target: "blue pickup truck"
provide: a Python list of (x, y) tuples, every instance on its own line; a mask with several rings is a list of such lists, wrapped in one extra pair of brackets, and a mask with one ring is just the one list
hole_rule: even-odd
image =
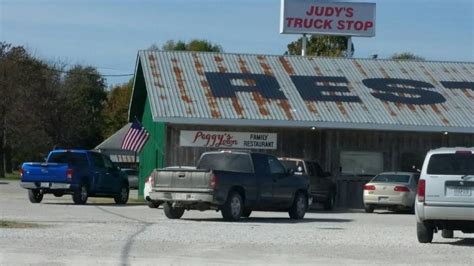
[(50, 193), (57, 197), (60, 197), (66, 194), (70, 194), (75, 204), (86, 204), (88, 197), (104, 197), (113, 198), (117, 204), (126, 204), (129, 196), (129, 186), (126, 174), (119, 169), (106, 155), (97, 152), (86, 150), (55, 150), (50, 152), (45, 163), (33, 162), (25, 162), (20, 170), (21, 180), (21, 186), (28, 190), (29, 200), (33, 203), (39, 203), (43, 200), (43, 195)]

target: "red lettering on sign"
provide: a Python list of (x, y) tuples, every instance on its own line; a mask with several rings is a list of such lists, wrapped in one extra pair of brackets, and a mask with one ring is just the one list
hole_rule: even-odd
[(202, 140), (206, 142), (203, 146), (210, 147), (230, 147), (234, 145), (237, 145), (237, 140), (233, 139), (233, 135), (225, 133), (221, 134), (217, 134), (203, 133), (202, 131), (198, 131), (195, 135), (193, 142), (194, 143), (199, 140)]
[(352, 7), (350, 7), (346, 9), (346, 17), (349, 17), (347, 18), (353, 17), (353, 12), (354, 14), (353, 10), (354, 11)]

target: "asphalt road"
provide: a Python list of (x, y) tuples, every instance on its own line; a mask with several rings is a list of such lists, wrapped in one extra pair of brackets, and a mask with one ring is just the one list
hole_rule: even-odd
[(429, 264), (448, 265), (455, 264), (474, 265), (474, 235), (464, 235), (455, 231), (455, 239), (442, 239), (438, 233), (432, 244), (418, 244), (416, 237), (414, 216), (409, 214), (398, 214), (385, 211), (377, 211), (373, 214), (366, 214), (360, 211), (341, 211), (327, 212), (314, 210), (307, 214), (304, 220), (297, 222), (290, 220), (287, 213), (253, 212), (251, 218), (235, 223), (221, 221), (221, 214), (214, 211), (199, 212), (195, 211), (186, 212), (181, 220), (168, 220), (160, 209), (149, 209), (146, 205), (134, 204), (115, 206), (111, 200), (97, 200), (85, 206), (75, 206), (69, 196), (58, 198), (48, 194), (41, 204), (32, 204), (28, 201), (26, 191), (20, 188), (17, 182), (0, 180), (0, 221), (28, 222), (40, 226), (32, 228), (0, 228), (0, 265), (122, 265), (126, 264), (139, 265), (163, 264), (188, 265), (257, 264), (261, 265), (322, 264)]

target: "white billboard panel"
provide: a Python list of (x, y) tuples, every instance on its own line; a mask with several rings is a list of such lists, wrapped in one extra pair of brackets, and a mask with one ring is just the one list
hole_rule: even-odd
[(227, 148), (250, 149), (277, 149), (277, 133), (237, 132), (205, 131), (197, 130), (180, 130), (180, 146), (191, 147), (206, 147), (226, 149)]
[(375, 19), (376, 3), (333, 2), (308, 0), (281, 0), (280, 33), (291, 34), (313, 34), (336, 35), (367, 37), (371, 37), (375, 36)]

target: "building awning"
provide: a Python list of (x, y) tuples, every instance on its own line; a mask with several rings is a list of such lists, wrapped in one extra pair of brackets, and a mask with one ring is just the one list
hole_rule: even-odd
[(147, 97), (154, 121), (184, 124), (295, 127), (312, 127), (323, 128), (396, 130), (413, 131), (474, 133), (474, 62), (449, 62), (361, 59), (258, 55), (191, 52), (147, 51), (138, 52), (135, 82), (129, 117), (140, 116)]
[(132, 123), (128, 123), (116, 132), (111, 136), (95, 147), (95, 149), (110, 156), (110, 157), (113, 162), (124, 163), (135, 163), (139, 162), (138, 155), (134, 151), (126, 150), (121, 149), (122, 142), (126, 135)]

